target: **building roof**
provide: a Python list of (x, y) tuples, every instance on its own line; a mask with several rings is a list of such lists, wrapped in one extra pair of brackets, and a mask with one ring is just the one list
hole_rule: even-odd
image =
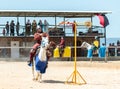
[(0, 10), (0, 17), (56, 17), (54, 16), (59, 17), (92, 17), (96, 15), (97, 14), (107, 14), (112, 12), (110, 11), (53, 11), (39, 10)]

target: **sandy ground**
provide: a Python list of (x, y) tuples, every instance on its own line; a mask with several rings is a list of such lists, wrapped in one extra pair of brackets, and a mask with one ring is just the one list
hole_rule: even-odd
[(0, 89), (120, 89), (120, 61), (109, 61), (108, 63), (100, 62), (92, 62), (92, 63), (88, 61), (85, 62), (81, 61), (77, 62), (77, 69), (78, 71), (86, 81), (87, 83), (88, 84), (81, 85), (77, 85), (65, 84), (65, 82), (72, 73), (74, 70), (74, 64), (73, 62), (61, 61), (63, 62), (57, 61), (50, 61), (46, 72), (43, 76), (43, 81), (42, 83), (33, 81), (32, 78), (33, 77), (32, 74), (31, 67), (27, 66), (27, 63), (25, 62), (10, 62), (0, 61)]

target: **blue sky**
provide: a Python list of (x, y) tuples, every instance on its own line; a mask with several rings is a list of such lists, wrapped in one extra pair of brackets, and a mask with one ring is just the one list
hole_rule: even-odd
[(119, 10), (120, 5), (120, 1), (118, 0), (0, 0), (1, 1), (0, 6), (0, 10), (60, 10), (64, 11), (62, 10), (71, 11), (75, 10), (78, 11), (112, 11), (112, 13), (107, 15), (107, 16), (109, 20), (110, 24), (111, 25), (107, 26), (107, 38), (115, 37), (116, 38), (120, 38), (120, 26), (119, 28), (120, 24), (120, 8)]

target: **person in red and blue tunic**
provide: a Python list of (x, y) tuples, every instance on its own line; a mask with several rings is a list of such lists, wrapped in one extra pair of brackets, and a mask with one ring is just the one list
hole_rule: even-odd
[[(48, 64), (48, 60), (50, 56), (49, 49), (48, 49), (51, 44), (51, 41), (49, 44), (49, 37), (47, 33), (43, 33), (41, 29), (39, 29), (41, 28), (37, 29), (37, 31), (34, 35), (34, 39), (36, 42), (33, 46), (30, 52), (30, 60), (28, 64), (29, 66), (33, 66), (34, 65), (33, 60), (34, 58), (35, 62), (35, 66), (37, 74), (36, 78), (33, 79), (35, 80), (39, 80), (39, 78), (41, 82), (42, 74), (43, 74), (47, 71), (46, 70)], [(40, 54), (45, 54), (45, 56), (44, 56)], [(40, 51), (43, 50), (42, 52)], [(46, 45), (47, 43), (47, 47)], [(39, 52), (38, 50), (39, 48)]]
[(40, 27), (39, 28), (38, 26), (37, 31), (34, 35), (34, 39), (36, 42), (33, 46), (31, 50), (30, 51), (30, 60), (28, 61), (28, 65), (29, 65), (33, 62), (33, 58), (35, 55), (37, 50), (41, 43), (41, 39), (42, 39), (40, 34), (42, 34), (43, 33)]

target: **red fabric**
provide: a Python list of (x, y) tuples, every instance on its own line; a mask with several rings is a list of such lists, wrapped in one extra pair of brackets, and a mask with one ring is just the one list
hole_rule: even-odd
[(61, 38), (60, 45), (64, 45), (65, 42), (63, 38), (62, 40)]
[(39, 45), (40, 47), (40, 43), (37, 43), (33, 45), (32, 50), (30, 53), (30, 61), (32, 61), (34, 56), (35, 56), (36, 51), (38, 47)]
[(34, 40), (36, 41), (41, 40), (41, 38), (40, 33), (35, 33), (34, 36)]
[(34, 44), (32, 48), (32, 51), (30, 53), (30, 61), (32, 61), (34, 56), (35, 56), (37, 48), (38, 48), (38, 45), (39, 47), (42, 39), (42, 36), (44, 37), (48, 36), (49, 37), (47, 33), (42, 33), (42, 35), (40, 35), (40, 33), (35, 33), (34, 36), (34, 40), (36, 40), (38, 42)]
[(74, 34), (75, 31), (75, 24), (72, 24), (72, 30)]
[(109, 25), (109, 21), (107, 17), (103, 14), (97, 14), (98, 17), (100, 21), (100, 25), (101, 23), (102, 27), (107, 27), (105, 26)]
[(59, 47), (63, 47), (61, 48), (65, 47), (65, 40), (62, 38), (59, 45), (61, 46)]
[(35, 53), (30, 52), (30, 60), (32, 63), (33, 58), (35, 54)]
[(36, 50), (39, 45), (40, 47), (40, 43), (35, 43), (32, 48)]
[(73, 33), (75, 33), (76, 27), (75, 28), (75, 23), (72, 24), (72, 29)]
[(100, 23), (104, 28), (104, 17), (101, 15), (99, 14), (97, 15), (100, 21)]

